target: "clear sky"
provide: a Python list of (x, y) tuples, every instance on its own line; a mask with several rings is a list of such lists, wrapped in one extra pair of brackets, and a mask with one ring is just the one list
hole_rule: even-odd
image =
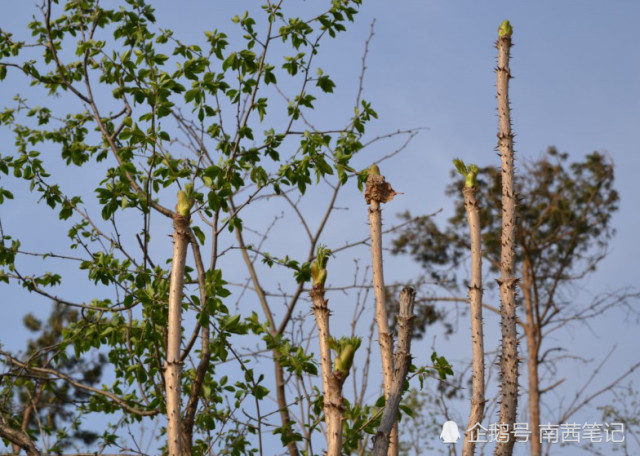
[[(499, 163), (496, 153), (495, 42), (498, 24), (509, 18), (514, 28), (512, 59), (511, 102), (517, 154), (520, 160), (534, 159), (552, 144), (576, 160), (595, 150), (609, 153), (616, 165), (616, 186), (621, 198), (620, 210), (613, 219), (618, 234), (610, 244), (610, 254), (585, 284), (579, 299), (630, 285), (636, 286), (640, 277), (640, 212), (637, 207), (640, 193), (640, 79), (640, 2), (618, 0), (609, 2), (592, 0), (459, 2), (419, 0), (395, 1), (367, 0), (351, 29), (336, 41), (326, 43), (321, 50), (320, 64), (338, 84), (335, 95), (326, 102), (320, 101), (312, 117), (319, 128), (332, 126), (336, 113), (346, 121), (356, 94), (363, 50), (373, 20), (375, 34), (369, 47), (363, 97), (372, 103), (380, 117), (367, 130), (373, 136), (404, 128), (425, 127), (402, 154), (382, 164), (382, 172), (398, 191), (405, 192), (385, 207), (387, 223), (395, 221), (395, 214), (408, 209), (415, 214), (444, 210), (437, 220), (444, 221), (452, 203), (443, 195), (454, 156), (482, 166)], [(575, 327), (554, 341), (580, 356), (600, 361), (616, 344), (603, 383), (638, 360), (637, 321), (625, 321), (619, 312), (595, 322), (589, 327)], [(159, 25), (174, 29), (186, 41), (200, 39), (202, 30), (230, 27), (229, 17), (257, 4), (253, 0), (209, 2), (204, 0), (185, 2), (156, 2)], [(423, 342), (425, 353), (436, 337), (437, 351), (462, 365), (470, 354), (466, 321), (459, 322), (457, 334), (447, 340), (436, 331)], [(31, 1), (2, 2), (1, 28), (18, 32), (20, 23), (32, 12)], [(415, 276), (420, 268), (407, 257), (389, 259), (387, 271), (392, 281)], [(329, 229), (329, 236), (338, 236), (354, 223), (365, 235), (368, 230), (362, 218), (351, 211)], [(6, 336), (20, 337), (14, 319), (23, 309), (13, 307), (8, 318), (0, 320), (0, 342), (11, 345)], [(588, 377), (590, 368), (572, 367), (575, 378), (566, 381), (566, 394)], [(0, 96), (3, 108), (18, 90), (26, 90), (16, 81), (14, 86), (0, 85)], [(352, 189), (343, 194), (343, 206), (360, 207), (362, 196)], [(286, 0), (302, 10), (316, 7), (315, 1)], [(386, 154), (383, 143), (369, 152), (374, 159)], [(2, 284), (0, 288), (0, 307), (11, 305), (1, 297), (10, 295)], [(359, 158), (358, 167), (367, 166), (372, 160), (369, 156)], [(1, 211), (20, 211), (15, 204), (2, 206)], [(1, 139), (2, 148), (10, 148), (12, 141)]]

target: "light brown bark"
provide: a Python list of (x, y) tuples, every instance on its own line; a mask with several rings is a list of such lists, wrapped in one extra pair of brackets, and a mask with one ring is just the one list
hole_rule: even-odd
[(28, 456), (40, 456), (41, 454), (28, 434), (25, 432), (13, 429), (6, 425), (3, 419), (0, 418), (0, 437), (9, 441), (12, 445), (24, 450)]
[[(499, 423), (511, 431), (516, 420), (518, 396), (518, 369), (517, 326), (515, 295), (517, 280), (514, 273), (516, 215), (516, 198), (514, 186), (514, 154), (509, 101), (509, 80), (511, 76), (509, 65), (511, 42), (511, 35), (504, 35), (499, 37), (497, 44), (498, 53), (497, 80), (498, 113), (499, 121), (498, 148), (501, 158), (502, 180), (502, 218), (501, 275), (498, 281), (500, 287), (501, 307), (501, 331), (502, 335), (500, 363), (501, 391)], [(512, 433), (499, 435), (495, 453), (496, 456), (510, 456), (513, 451), (514, 440)]]
[(313, 305), (313, 310), (318, 328), (321, 359), (322, 380), (324, 396), (323, 407), (325, 418), (327, 445), (326, 456), (342, 456), (342, 428), (343, 406), (342, 388), (345, 378), (337, 371), (333, 371), (329, 341), (330, 337), (328, 301), (324, 299), (324, 290), (322, 285), (315, 285), (310, 292)]
[(411, 364), (411, 336), (413, 328), (413, 311), (415, 299), (415, 290), (410, 287), (404, 287), (400, 295), (400, 307), (398, 317), (398, 345), (394, 355), (394, 370), (389, 392), (378, 431), (373, 440), (373, 456), (386, 456), (390, 450), (390, 441), (393, 429), (397, 429), (397, 420), (399, 407), (402, 396), (404, 382)]
[(485, 401), (485, 382), (483, 321), (482, 310), (482, 255), (480, 217), (476, 197), (477, 188), (464, 186), (463, 191), (470, 233), (471, 247), (471, 280), (469, 290), (469, 295), (471, 326), (472, 352), (472, 389), (471, 406), (468, 424), (464, 439), (462, 456), (473, 456), (475, 449), (475, 441), (477, 441), (477, 432), (470, 431), (470, 428), (476, 429), (475, 425), (483, 422)]
[[(388, 401), (393, 373), (393, 337), (389, 329), (385, 298), (382, 247), (381, 210), (380, 203), (390, 201), (395, 193), (389, 184), (385, 182), (384, 177), (374, 174), (369, 174), (367, 181), (367, 188), (364, 196), (369, 204), (369, 218), (371, 238), (371, 247), (374, 293), (376, 301), (376, 319), (378, 330), (378, 339), (381, 355), (385, 397)], [(398, 456), (397, 423), (391, 433), (388, 456)]]
[(540, 429), (540, 410), (539, 365), (540, 327), (536, 316), (537, 305), (532, 294), (533, 280), (530, 261), (526, 256), (523, 262), (523, 286), (522, 286), (526, 317), (525, 334), (526, 335), (528, 358), (527, 363), (528, 367), (529, 409), (530, 445), (530, 452), (531, 456), (541, 456)]
[(183, 216), (176, 213), (173, 218), (174, 224), (174, 231), (173, 235), (174, 243), (168, 307), (168, 334), (165, 367), (166, 403), (168, 424), (167, 428), (168, 450), (170, 456), (182, 456), (183, 452), (181, 417), (181, 358), (180, 354), (181, 334), (181, 317), (186, 255), (190, 237), (189, 230), (189, 216)]
[(389, 329), (384, 286), (381, 226), (381, 211), (379, 202), (372, 200), (369, 209), (369, 216), (371, 236), (371, 242), (372, 262), (374, 291), (376, 302), (376, 320), (378, 328), (380, 349), (381, 353), (385, 389), (385, 393), (388, 394), (393, 372), (393, 362), (392, 358), (393, 348), (393, 339)]

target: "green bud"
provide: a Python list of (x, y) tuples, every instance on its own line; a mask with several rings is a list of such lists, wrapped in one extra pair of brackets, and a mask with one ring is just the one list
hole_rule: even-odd
[(381, 175), (378, 165), (374, 164), (369, 167), (368, 172), (369, 175)]
[(479, 171), (477, 166), (473, 164), (470, 164), (467, 168), (467, 174), (465, 178), (465, 186), (469, 188), (475, 187), (476, 183), (476, 179), (478, 172)]
[(467, 166), (461, 159), (455, 158), (453, 162), (457, 172), (465, 177), (465, 186), (472, 189), (476, 184), (476, 179), (479, 169), (475, 164), (471, 164)]
[(501, 24), (498, 30), (499, 34), (499, 37), (503, 37), (508, 36), (506, 37), (511, 37), (513, 32), (512, 26), (508, 20), (504, 20)]
[(336, 352), (336, 357), (334, 363), (334, 371), (340, 372), (341, 376), (345, 379), (349, 374), (349, 372), (353, 364), (354, 356), (361, 343), (361, 339), (356, 336), (352, 337), (342, 337), (339, 339), (332, 338), (329, 342), (330, 347)]
[[(351, 369), (354, 357), (355, 351), (355, 347), (351, 344), (347, 344), (344, 348), (339, 358), (341, 365), (341, 371), (345, 376), (348, 375), (350, 369)], [(336, 364), (337, 366), (337, 359)]]
[(320, 286), (324, 287), (325, 281), (326, 281), (327, 273), (326, 269), (322, 268), (315, 260), (311, 265), (311, 273), (313, 286)]
[(327, 265), (329, 256), (332, 252), (324, 246), (319, 246), (316, 252), (316, 258), (311, 264), (311, 271), (312, 283), (315, 288), (317, 286), (324, 287), (327, 275), (326, 265)]
[(185, 217), (189, 216), (191, 208), (193, 204), (193, 200), (191, 200), (183, 190), (179, 190), (177, 194), (177, 199), (178, 201), (176, 206), (176, 210), (181, 216)]

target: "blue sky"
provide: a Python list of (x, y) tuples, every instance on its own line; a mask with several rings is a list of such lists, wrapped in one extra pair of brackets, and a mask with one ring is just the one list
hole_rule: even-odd
[[(621, 197), (620, 209), (613, 219), (618, 234), (610, 245), (610, 254), (576, 297), (581, 300), (600, 292), (638, 283), (640, 262), (639, 213), (640, 126), (640, 4), (629, 1), (448, 2), (442, 1), (396, 1), (368, 0), (349, 31), (335, 41), (323, 44), (319, 63), (338, 85), (333, 96), (319, 102), (312, 118), (318, 127), (332, 127), (338, 115), (341, 123), (349, 118), (357, 89), (363, 49), (373, 20), (375, 35), (370, 43), (363, 97), (371, 102), (381, 118), (369, 126), (371, 136), (412, 127), (425, 127), (402, 154), (382, 164), (382, 172), (398, 191), (405, 192), (385, 207), (385, 221), (390, 224), (397, 214), (409, 208), (414, 214), (444, 210), (437, 218), (443, 222), (452, 204), (443, 196), (454, 156), (482, 166), (499, 163), (495, 152), (497, 123), (495, 93), (495, 42), (498, 24), (508, 18), (514, 27), (512, 58), (511, 102), (517, 152), (519, 159), (534, 159), (552, 144), (576, 160), (595, 150), (609, 153), (616, 165), (616, 185)], [(556, 342), (583, 356), (599, 360), (617, 345), (608, 365), (612, 373), (623, 370), (633, 362), (638, 341), (636, 321), (624, 321), (621, 314), (613, 314), (586, 327), (577, 327), (556, 338)], [(157, 2), (158, 22), (172, 29), (187, 41), (199, 39), (202, 30), (230, 27), (229, 17), (256, 5), (250, 0), (209, 2), (200, 0), (187, 3)], [(466, 320), (458, 323), (458, 334), (447, 340), (439, 333), (430, 334), (423, 349), (435, 339), (438, 352), (461, 364), (469, 356)], [(352, 209), (329, 228), (326, 241), (330, 243), (354, 227), (353, 239), (368, 231), (365, 220)], [(391, 281), (418, 274), (420, 268), (407, 257), (388, 259), (386, 274)], [(13, 31), (32, 9), (29, 1), (16, 3), (0, 20), (0, 26)], [(388, 152), (393, 142), (376, 145), (357, 163), (361, 168)], [(0, 334), (19, 337), (14, 319), (23, 308), (11, 308), (11, 317), (0, 322)], [(360, 208), (362, 196), (352, 187), (341, 196), (341, 205)], [(25, 91), (17, 80), (13, 86), (2, 85), (0, 95), (4, 107), (16, 91)], [(577, 367), (577, 379), (567, 381), (567, 391), (587, 376), (590, 368)], [(301, 10), (317, 8), (317, 3), (287, 0)], [(1, 210), (22, 212), (15, 204), (3, 206)], [(12, 143), (5, 138), (0, 144), (6, 148)], [(367, 260), (365, 248), (358, 252)], [(3, 335), (0, 341), (10, 345)]]

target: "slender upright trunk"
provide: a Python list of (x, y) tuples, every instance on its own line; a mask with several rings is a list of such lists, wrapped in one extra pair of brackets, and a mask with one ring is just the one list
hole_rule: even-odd
[(540, 428), (540, 403), (539, 374), (538, 370), (539, 364), (539, 348), (540, 344), (539, 331), (539, 325), (536, 315), (536, 303), (532, 295), (533, 280), (530, 260), (526, 256), (523, 262), (523, 284), (522, 289), (526, 315), (526, 321), (525, 332), (527, 344), (528, 358), (529, 415), (530, 437), (530, 452), (531, 456), (541, 456)]
[(501, 305), (501, 331), (502, 335), (500, 360), (501, 392), (499, 420), (500, 425), (508, 427), (509, 433), (501, 433), (498, 437), (495, 456), (510, 456), (513, 452), (514, 439), (511, 432), (516, 421), (518, 396), (518, 368), (517, 325), (515, 295), (517, 279), (514, 275), (515, 239), (516, 221), (516, 199), (514, 183), (514, 154), (509, 101), (509, 80), (511, 76), (509, 65), (512, 29), (508, 21), (504, 21), (499, 30), (499, 36), (496, 46), (498, 50), (497, 81), (498, 114), (499, 120), (498, 147), (501, 156), (502, 184), (502, 220), (501, 275), (498, 281), (500, 287)]
[(464, 456), (473, 456), (475, 449), (475, 443), (478, 439), (475, 425), (482, 423), (484, 414), (485, 396), (485, 386), (484, 377), (485, 373), (484, 360), (484, 345), (482, 307), (482, 256), (480, 219), (476, 195), (477, 190), (475, 186), (469, 187), (465, 185), (463, 191), (470, 233), (471, 245), (471, 281), (469, 289), (469, 295), (472, 343), (472, 388), (471, 407), (467, 429), (464, 440), (462, 454)]
[[(369, 218), (371, 238), (371, 248), (374, 292), (376, 301), (376, 319), (378, 330), (378, 340), (380, 348), (385, 392), (385, 398), (388, 399), (393, 375), (393, 337), (389, 329), (387, 311), (385, 301), (382, 246), (381, 221), (381, 203), (391, 201), (396, 193), (380, 174), (378, 167), (374, 164), (369, 170), (369, 174), (366, 185), (365, 198), (369, 206)], [(398, 456), (398, 436), (397, 423), (395, 423), (390, 436), (388, 456)]]
[[(273, 356), (273, 360), (275, 373), (276, 387), (276, 396), (281, 422), (283, 426), (289, 426), (292, 421), (288, 409), (289, 405), (286, 400), (285, 379), (284, 370), (278, 359), (279, 354), (274, 349)], [(287, 445), (289, 456), (298, 456), (299, 454), (297, 446), (295, 441), (290, 441)]]
[(322, 284), (314, 284), (310, 294), (313, 305), (313, 310), (316, 320), (318, 329), (321, 360), (322, 379), (324, 394), (323, 406), (325, 417), (327, 445), (326, 456), (342, 456), (342, 423), (343, 407), (342, 386), (344, 379), (340, 377), (333, 371), (330, 346), (329, 311), (324, 295), (324, 288)]
[(398, 324), (398, 345), (395, 354), (393, 376), (388, 397), (382, 417), (380, 426), (373, 440), (374, 445), (373, 456), (384, 456), (388, 455), (391, 434), (397, 423), (398, 412), (403, 390), (404, 383), (411, 364), (411, 354), (410, 350), (414, 316), (413, 311), (415, 299), (415, 290), (410, 287), (404, 287), (400, 295), (399, 303)]
[(381, 214), (380, 203), (377, 201), (371, 201), (369, 209), (369, 216), (371, 236), (372, 263), (374, 291), (376, 302), (376, 320), (378, 328), (378, 339), (381, 353), (385, 393), (388, 394), (393, 372), (393, 361), (392, 357), (393, 349), (393, 338), (389, 328), (385, 297), (382, 254), (381, 223)]
[(180, 354), (181, 332), (181, 310), (183, 294), (184, 276), (187, 249), (189, 242), (189, 226), (190, 220), (189, 215), (183, 215), (176, 213), (173, 218), (174, 230), (173, 237), (174, 243), (168, 307), (168, 335), (165, 368), (166, 402), (168, 423), (167, 428), (168, 449), (170, 456), (182, 456), (183, 452), (181, 417), (181, 365)]

